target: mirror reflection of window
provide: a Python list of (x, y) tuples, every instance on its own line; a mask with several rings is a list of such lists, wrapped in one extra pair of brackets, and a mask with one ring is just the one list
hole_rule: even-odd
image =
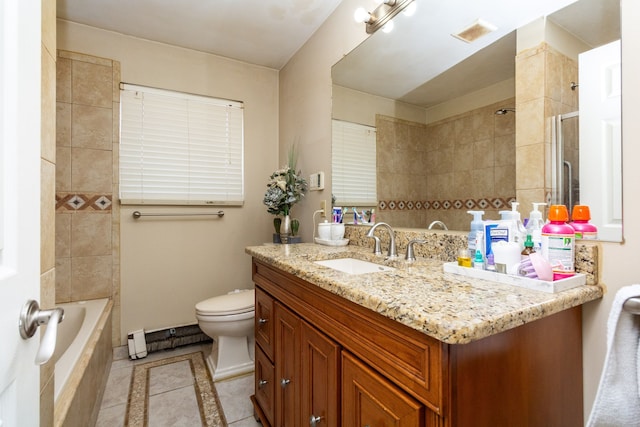
[(376, 131), (374, 127), (333, 119), (332, 124), (332, 192), (336, 206), (377, 206), (376, 183)]

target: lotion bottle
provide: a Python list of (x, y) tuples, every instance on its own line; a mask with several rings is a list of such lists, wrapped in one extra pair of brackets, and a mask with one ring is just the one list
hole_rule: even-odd
[(537, 203), (533, 202), (533, 209), (530, 213), (526, 228), (526, 234), (531, 235), (531, 239), (533, 242), (533, 247), (534, 251), (539, 252), (542, 250), (542, 239), (541, 234), (544, 223), (542, 212), (539, 211), (539, 206), (546, 206), (546, 203)]
[(476, 242), (477, 232), (484, 232), (484, 224), (482, 218), (485, 212), (483, 211), (467, 211), (467, 213), (473, 215), (473, 219), (470, 224), (470, 231), (468, 235), (468, 246), (469, 254), (474, 255), (477, 249), (482, 249), (476, 247)]

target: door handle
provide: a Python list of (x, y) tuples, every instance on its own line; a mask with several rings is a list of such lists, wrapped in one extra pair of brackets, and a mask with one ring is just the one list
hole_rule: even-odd
[(41, 341), (40, 346), (36, 355), (35, 364), (41, 365), (47, 362), (52, 356), (54, 352), (56, 343), (58, 322), (59, 323), (64, 319), (64, 310), (61, 308), (56, 308), (49, 310), (41, 310), (36, 300), (28, 300), (21, 311), (18, 325), (21, 337), (27, 339), (33, 337), (39, 325), (48, 324), (47, 329)]
[(322, 419), (322, 417), (321, 416), (317, 416), (311, 415), (310, 420), (310, 427), (316, 427), (320, 422)]

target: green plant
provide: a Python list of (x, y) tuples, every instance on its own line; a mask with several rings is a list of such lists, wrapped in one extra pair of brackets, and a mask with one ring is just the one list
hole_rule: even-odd
[(298, 232), (299, 228), (299, 222), (297, 219), (293, 219), (292, 218), (291, 223), (292, 236), (296, 236)]
[(307, 182), (301, 176), (301, 172), (296, 170), (296, 159), (295, 146), (292, 146), (289, 151), (288, 161), (288, 165), (276, 171), (270, 176), (263, 202), (267, 207), (269, 213), (276, 215), (289, 215), (291, 207), (303, 198), (307, 190)]
[(280, 233), (280, 228), (282, 220), (280, 217), (277, 217), (273, 219), (273, 223), (276, 235)]

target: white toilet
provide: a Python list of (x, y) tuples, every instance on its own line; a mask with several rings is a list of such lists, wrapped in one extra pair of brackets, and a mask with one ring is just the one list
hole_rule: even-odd
[(255, 289), (243, 289), (233, 291), (227, 294), (207, 299), (196, 304), (195, 309), (200, 329), (214, 340), (211, 355), (206, 359), (213, 381), (217, 381), (244, 374), (254, 371), (254, 328), (255, 306)]

